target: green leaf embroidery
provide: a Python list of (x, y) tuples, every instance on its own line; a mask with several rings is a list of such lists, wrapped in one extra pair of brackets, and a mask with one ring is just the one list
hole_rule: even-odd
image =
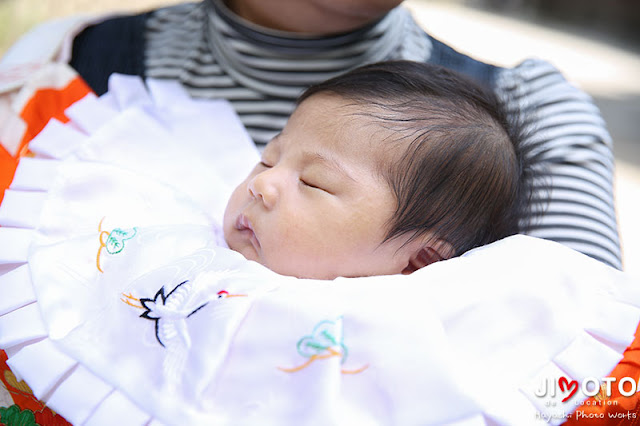
[(36, 425), (34, 413), (30, 410), (26, 409), (21, 411), (17, 405), (12, 405), (11, 407), (5, 408), (0, 408), (0, 421), (3, 425), (10, 426), (34, 426)]
[(134, 226), (134, 228), (128, 230), (124, 230), (120, 228), (116, 228), (112, 230), (105, 244), (106, 249), (109, 254), (116, 254), (120, 252), (124, 249), (124, 243), (125, 241), (133, 238), (137, 234), (137, 230)]

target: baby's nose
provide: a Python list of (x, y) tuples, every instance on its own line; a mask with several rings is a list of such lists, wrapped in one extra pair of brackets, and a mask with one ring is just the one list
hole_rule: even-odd
[(260, 200), (268, 210), (274, 207), (278, 197), (278, 193), (277, 176), (272, 169), (268, 169), (257, 174), (249, 183), (248, 190), (252, 197)]

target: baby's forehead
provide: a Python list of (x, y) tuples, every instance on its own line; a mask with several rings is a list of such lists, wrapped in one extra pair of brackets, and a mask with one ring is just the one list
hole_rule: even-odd
[(274, 157), (286, 152), (300, 154), (305, 152), (307, 157), (326, 157), (369, 172), (375, 175), (380, 175), (382, 170), (387, 169), (403, 155), (406, 150), (401, 125), (389, 115), (389, 111), (336, 95), (324, 93), (318, 93), (304, 100), (296, 109), (282, 131), (272, 139), (264, 151), (267, 156)]
[(319, 93), (303, 101), (295, 110), (281, 133), (275, 136), (270, 144), (283, 148), (292, 143), (331, 149), (337, 152), (354, 150), (361, 153), (364, 148), (368, 149), (377, 147), (380, 140), (393, 138), (393, 130), (385, 127), (385, 119), (380, 111), (376, 111), (374, 107), (336, 95)]

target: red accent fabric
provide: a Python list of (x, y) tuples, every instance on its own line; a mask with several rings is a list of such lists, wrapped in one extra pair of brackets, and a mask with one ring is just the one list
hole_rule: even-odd
[[(11, 371), (6, 363), (7, 357), (5, 351), (0, 351), (0, 379), (10, 394), (16, 406), (20, 408), (20, 411), (28, 410), (33, 413), (37, 424), (51, 426), (64, 426), (71, 425), (64, 418), (47, 407), (33, 395), (31, 390), (25, 382), (17, 380), (15, 376)], [(1, 418), (0, 424), (5, 424)]]

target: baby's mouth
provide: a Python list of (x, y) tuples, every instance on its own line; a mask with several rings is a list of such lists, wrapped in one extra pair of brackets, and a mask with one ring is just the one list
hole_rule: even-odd
[(242, 233), (246, 233), (254, 247), (257, 251), (260, 247), (260, 243), (256, 235), (252, 225), (248, 218), (244, 214), (240, 214), (237, 218), (235, 224), (235, 228)]

